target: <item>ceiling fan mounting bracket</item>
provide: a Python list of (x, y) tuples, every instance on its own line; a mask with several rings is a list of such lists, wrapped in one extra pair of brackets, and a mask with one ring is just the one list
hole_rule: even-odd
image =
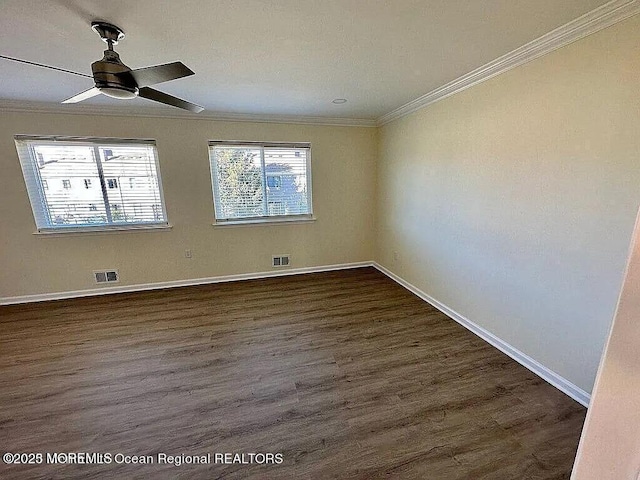
[(101, 38), (105, 43), (113, 45), (117, 45), (118, 41), (124, 38), (125, 34), (120, 28), (112, 24), (105, 22), (99, 21), (95, 21), (91, 23), (91, 27)]

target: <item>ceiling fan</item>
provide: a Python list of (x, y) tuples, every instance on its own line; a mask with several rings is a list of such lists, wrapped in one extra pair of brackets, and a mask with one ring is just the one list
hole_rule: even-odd
[(119, 55), (112, 47), (124, 38), (124, 33), (119, 27), (105, 22), (97, 21), (92, 23), (91, 28), (108, 44), (108, 49), (104, 51), (104, 57), (100, 60), (93, 62), (91, 66), (92, 76), (60, 68), (1, 55), (0, 58), (93, 78), (95, 86), (70, 98), (66, 99), (61, 103), (76, 103), (103, 94), (113, 98), (122, 99), (131, 99), (137, 96), (197, 113), (205, 109), (200, 106), (154, 89), (149, 86), (195, 74), (181, 62), (176, 62), (132, 70), (121, 61)]

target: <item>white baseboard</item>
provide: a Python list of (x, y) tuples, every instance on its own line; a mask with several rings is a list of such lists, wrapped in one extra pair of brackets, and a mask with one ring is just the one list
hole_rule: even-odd
[(322, 272), (373, 266), (373, 262), (354, 262), (349, 263), (300, 268), (285, 269), (270, 271), (210, 277), (182, 280), (108, 287), (41, 294), (6, 297), (0, 298), (0, 305), (7, 305), (76, 298), (112, 294), (154, 290), (168, 288), (228, 282), (253, 279), (258, 279), (283, 276)]
[(81, 290), (0, 298), (0, 305), (8, 305), (113, 294), (153, 290), (168, 288), (218, 283), (312, 273), (367, 267), (373, 267), (439, 310), (449, 317), (469, 330), (584, 406), (588, 406), (590, 401), (590, 395), (580, 388), (496, 336), (432, 297), (376, 262), (366, 261), (349, 263), (261, 272), (210, 277), (193, 279), (109, 287)]
[(584, 406), (588, 407), (591, 395), (566, 379), (517, 349), (493, 334), (437, 300), (376, 262), (372, 262), (374, 267), (387, 276), (442, 312), (449, 317), (475, 334), (525, 367)]

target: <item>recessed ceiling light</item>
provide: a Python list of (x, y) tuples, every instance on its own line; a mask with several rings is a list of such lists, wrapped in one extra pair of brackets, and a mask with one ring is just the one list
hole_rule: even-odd
[(347, 99), (341, 98), (337, 98), (333, 100), (332, 103), (337, 104), (343, 104), (347, 102)]

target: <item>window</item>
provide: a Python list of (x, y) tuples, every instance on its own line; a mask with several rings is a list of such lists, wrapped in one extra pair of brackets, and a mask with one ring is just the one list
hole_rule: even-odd
[(301, 220), (312, 218), (310, 153), (310, 143), (287, 143), (235, 142), (213, 141), (209, 145), (216, 223), (234, 222)]
[[(154, 140), (133, 140), (63, 137), (46, 137), (16, 136), (15, 140), (38, 231), (100, 230), (112, 228), (130, 228), (167, 225), (155, 144)], [(136, 178), (140, 187), (131, 192), (118, 189), (120, 178)]]

